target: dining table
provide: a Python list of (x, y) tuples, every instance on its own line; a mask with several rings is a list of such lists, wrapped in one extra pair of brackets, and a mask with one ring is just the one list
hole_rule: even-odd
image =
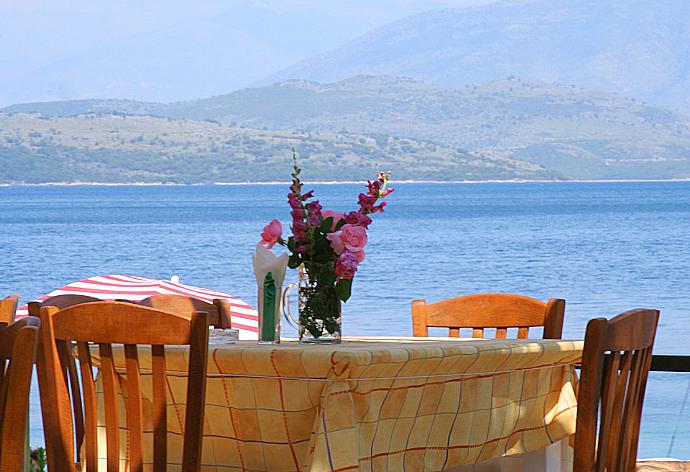
[[(288, 338), (277, 344), (259, 344), (255, 341), (225, 342), (210, 336), (202, 456), (202, 471), (433, 471), (446, 470), (469, 471), (559, 471), (567, 461), (569, 439), (575, 430), (577, 377), (575, 368), (582, 358), (582, 340), (424, 338), (414, 337), (345, 337), (340, 344), (304, 345)], [(188, 349), (167, 346), (169, 471), (181, 463)], [(144, 414), (151, 411), (151, 388), (143, 382)], [(115, 350), (117, 376), (125, 377), (124, 354)], [(123, 420), (121, 459), (126, 463), (126, 424)], [(143, 376), (151, 360), (144, 350), (140, 354)], [(94, 364), (98, 366), (98, 355), (94, 353)]]

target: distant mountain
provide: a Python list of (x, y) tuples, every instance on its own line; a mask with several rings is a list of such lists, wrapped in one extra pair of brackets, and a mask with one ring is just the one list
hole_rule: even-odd
[(48, 117), (36, 114), (14, 113), (0, 113), (0, 183), (91, 182), (158, 182), (197, 183), (289, 180), (292, 146), (296, 148), (305, 169), (304, 176), (310, 180), (362, 180), (371, 177), (381, 170), (394, 169), (396, 179), (439, 180), (465, 179), (478, 180), (490, 178), (511, 179), (555, 178), (553, 174), (536, 165), (502, 158), (488, 158), (438, 144), (377, 134), (362, 134), (342, 132), (274, 131), (231, 126), (209, 121), (172, 120), (165, 118), (104, 114), (88, 114), (71, 117)]
[[(202, 97), (244, 87), (292, 63), (350, 39), (353, 31), (360, 33), (364, 28), (348, 26), (343, 22), (328, 29), (328, 13), (285, 2), (268, 3), (260, 0), (242, 0), (205, 5), (212, 2), (194, 2), (197, 11), (184, 17), (182, 11), (194, 8), (163, 1), (159, 7), (148, 4), (124, 5), (116, 3), (90, 8), (46, 6), (45, 10), (56, 9), (56, 18), (42, 18), (44, 11), (29, 15), (22, 22), (9, 12), (5, 15), (0, 38), (0, 48), (3, 65), (0, 77), (0, 103), (6, 104), (29, 100), (55, 100), (108, 97), (166, 101)], [(104, 29), (118, 28), (109, 34), (93, 31), (93, 23), (102, 23)], [(153, 13), (157, 9), (177, 10), (162, 14), (164, 20), (157, 24)], [(145, 28), (146, 18), (127, 18), (147, 14), (151, 26)], [(73, 30), (59, 31), (64, 24), (71, 25)], [(73, 36), (81, 39), (80, 43), (69, 45)], [(7, 64), (7, 56), (16, 60)], [(0, 16), (5, 12), (0, 4)], [(80, 13), (70, 15), (72, 9)]]
[(451, 88), (489, 81), (513, 75), (532, 81), (567, 83), (590, 89), (614, 92), (674, 109), (690, 112), (690, 3), (686, 0), (523, 0), (502, 2), (474, 8), (435, 10), (409, 17), (376, 29), (336, 49), (298, 63), (261, 81), (260, 86), (291, 79), (333, 82), (360, 74), (406, 76)]
[(161, 104), (121, 101), (84, 101), (18, 105), (6, 108), (6, 112), (37, 112), (52, 116), (99, 112), (157, 115), (168, 118), (194, 120), (214, 120), (227, 124), (258, 128), (388, 135), (403, 139), (409, 138), (499, 159), (528, 162), (559, 178), (574, 179), (690, 178), (690, 120), (681, 114), (645, 104), (610, 93), (589, 91), (569, 86), (534, 83), (512, 78), (452, 90), (406, 78), (360, 76), (331, 84), (302, 81), (289, 81), (267, 87), (242, 90), (231, 94), (196, 101)]
[(298, 61), (338, 46), (377, 26), (429, 9), (446, 6), (485, 3), (493, 0), (378, 0), (374, 1), (232, 0), (161, 1), (43, 2), (40, 9), (31, 1), (0, 1), (0, 106), (29, 101), (70, 100), (107, 97), (154, 101), (174, 101), (209, 96), (245, 87)]

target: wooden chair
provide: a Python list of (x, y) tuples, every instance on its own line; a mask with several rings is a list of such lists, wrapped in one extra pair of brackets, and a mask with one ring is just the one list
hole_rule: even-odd
[(659, 314), (657, 310), (637, 309), (619, 315), (610, 320), (599, 318), (588, 321), (579, 387), (573, 470), (581, 472), (599, 471), (618, 472), (630, 472), (635, 471), (642, 409), (648, 373), (650, 367)]
[(101, 299), (89, 296), (76, 294), (64, 294), (51, 297), (44, 300), (39, 304), (42, 306), (53, 306), (60, 309), (64, 309), (78, 304), (103, 301)]
[(219, 328), (231, 328), (231, 312), (229, 300), (223, 299), (214, 299), (212, 303), (181, 295), (166, 294), (152, 296), (142, 300), (137, 304), (181, 315), (189, 315), (197, 310), (209, 313), (209, 324)]
[(11, 323), (15, 320), (16, 312), (19, 300), (19, 295), (12, 295), (0, 300), (0, 326), (7, 325)]
[[(42, 325), (39, 364), (39, 384), (44, 420), (44, 428), (49, 470), (76, 470), (83, 466), (87, 472), (98, 470), (98, 443), (95, 380), (91, 360), (91, 349), (98, 345), (100, 361), (100, 374), (103, 378), (107, 461), (107, 470), (111, 472), (119, 469), (120, 443), (117, 386), (112, 344), (123, 344), (126, 363), (126, 379), (121, 379), (127, 391), (126, 406), (126, 422), (129, 433), (128, 446), (130, 471), (143, 471), (143, 420), (138, 345), (151, 345), (153, 398), (153, 471), (165, 471), (167, 456), (167, 391), (165, 345), (185, 345), (190, 347), (182, 468), (183, 472), (198, 471), (200, 467), (208, 350), (208, 322), (206, 313), (195, 313), (187, 317), (129, 303), (117, 302), (96, 302), (72, 306), (63, 310), (48, 306), (39, 308)], [(67, 378), (69, 366), (64, 363), (64, 352), (69, 353), (74, 341), (79, 362), (81, 387), (83, 393), (83, 457), (78, 454), (82, 444), (75, 444), (73, 423), (80, 429), (78, 419), (73, 417)], [(80, 392), (71, 391), (73, 396)]]
[(565, 300), (552, 298), (546, 303), (529, 297), (513, 294), (498, 294), (489, 293), (468, 295), (429, 304), (424, 300), (412, 301), (413, 336), (428, 336), (428, 327), (449, 328), (449, 337), (459, 337), (460, 328), (472, 328), (472, 338), (483, 338), (485, 328), (496, 328), (496, 338), (507, 338), (507, 328), (517, 328), (517, 338), (522, 339), (528, 338), (530, 327), (544, 326), (543, 339), (561, 339), (565, 306)]
[(40, 322), (36, 317), (27, 317), (6, 326), (0, 330), (0, 472), (14, 472), (23, 470), (26, 453), (25, 433), (27, 426), (29, 397), (33, 367), (38, 339), (38, 329)]

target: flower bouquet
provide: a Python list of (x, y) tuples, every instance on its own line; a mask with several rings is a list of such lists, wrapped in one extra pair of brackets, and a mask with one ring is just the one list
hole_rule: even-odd
[(318, 200), (314, 199), (313, 191), (303, 192), (303, 185), (299, 176), (301, 172), (293, 151), (292, 183), (288, 197), (292, 219), (292, 234), (286, 241), (282, 237), (282, 226), (279, 220), (272, 220), (263, 230), (261, 243), (271, 248), (278, 244), (286, 246), (289, 252), (289, 268), (300, 268), (299, 297), (299, 329), (300, 343), (338, 343), (341, 337), (341, 302), (345, 302), (350, 298), (353, 279), (360, 264), (364, 261), (368, 227), (372, 223), (371, 214), (383, 212), (386, 202), (379, 201), (394, 191), (386, 187), (391, 173), (380, 173), (377, 180), (367, 182), (367, 191), (358, 196), (359, 209), (345, 214), (323, 208)]

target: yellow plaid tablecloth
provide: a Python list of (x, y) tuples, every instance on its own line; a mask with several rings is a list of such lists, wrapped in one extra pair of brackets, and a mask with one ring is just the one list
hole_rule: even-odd
[[(507, 455), (520, 454), (541, 449), (575, 432), (576, 399), (574, 389), (574, 366), (581, 358), (583, 342), (547, 340), (463, 340), (444, 338), (370, 338), (345, 340), (341, 345), (303, 346), (291, 341), (276, 345), (258, 345), (254, 342), (210, 346), (202, 462), (204, 471), (317, 471), (386, 470), (435, 471)], [(186, 383), (187, 349), (167, 348), (169, 396), (169, 448), (171, 468), (181, 460)]]

